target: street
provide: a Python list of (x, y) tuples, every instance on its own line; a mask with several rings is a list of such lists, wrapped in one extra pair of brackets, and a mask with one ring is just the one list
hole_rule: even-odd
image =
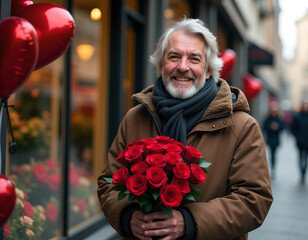
[(300, 176), (298, 166), (296, 143), (293, 136), (285, 132), (284, 132), (281, 139), (281, 145), (278, 150), (277, 156), (276, 171), (275, 179), (272, 180), (272, 189), (274, 197), (274, 201), (267, 217), (262, 226), (249, 234), (249, 240), (308, 240), (308, 180), (306, 175), (306, 184), (300, 184)]

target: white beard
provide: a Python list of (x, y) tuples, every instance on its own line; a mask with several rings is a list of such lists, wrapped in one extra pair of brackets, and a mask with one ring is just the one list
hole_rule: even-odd
[[(193, 85), (191, 88), (184, 92), (178, 92), (176, 88), (172, 85), (170, 77), (169, 77), (165, 80), (164, 78), (163, 81), (163, 82), (167, 91), (172, 97), (180, 99), (187, 99), (193, 96), (203, 88), (205, 84), (206, 80), (206, 72), (203, 77), (203, 81), (197, 86), (194, 84)], [(163, 78), (163, 74), (162, 77)]]
[(191, 88), (184, 92), (179, 92), (175, 89), (170, 81), (169, 80), (166, 87), (165, 85), (165, 87), (167, 91), (172, 97), (180, 99), (186, 99), (191, 97), (197, 93), (200, 89), (198, 90), (194, 84)]

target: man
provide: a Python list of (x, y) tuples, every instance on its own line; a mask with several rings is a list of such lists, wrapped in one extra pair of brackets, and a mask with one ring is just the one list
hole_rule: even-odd
[[(121, 124), (117, 135), (109, 151), (107, 165), (102, 174), (98, 179), (98, 194), (102, 209), (108, 221), (116, 230), (122, 236), (126, 239), (183, 239), (219, 239), (223, 240), (232, 239), (247, 239), (248, 232), (253, 230), (261, 225), (265, 218), (272, 202), (270, 179), (263, 138), (257, 121), (248, 114), (249, 106), (244, 94), (237, 88), (230, 88), (226, 81), (219, 79), (219, 72), (222, 66), (222, 61), (217, 57), (218, 51), (216, 39), (203, 24), (199, 19), (184, 19), (165, 31), (159, 42), (155, 52), (149, 60), (157, 67), (159, 77), (154, 85), (133, 96), (140, 104), (128, 111)], [(118, 192), (112, 190), (113, 186), (105, 181), (103, 177), (110, 177), (123, 165), (116, 160), (117, 156), (135, 139), (154, 137), (158, 135), (168, 136), (187, 145), (193, 146), (201, 152), (202, 156), (212, 163), (208, 170), (206, 182), (198, 186), (202, 192), (202, 197), (195, 202), (184, 203), (178, 208), (173, 210), (172, 218), (162, 212), (156, 212), (148, 214), (142, 213), (136, 205), (126, 199), (117, 201)]]
[(295, 114), (294, 114), (292, 122), (290, 128), (291, 131), (295, 137), (297, 145), (298, 153), (299, 156), (298, 159), (299, 166), (301, 178), (301, 184), (305, 184), (305, 178), (307, 169), (308, 161), (308, 101), (303, 101), (301, 111)]

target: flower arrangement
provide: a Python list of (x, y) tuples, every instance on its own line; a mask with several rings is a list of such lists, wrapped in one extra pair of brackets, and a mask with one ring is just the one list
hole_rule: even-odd
[(30, 150), (35, 149), (36, 153), (38, 151), (44, 153), (46, 152), (49, 146), (50, 138), (50, 131), (45, 121), (37, 117), (33, 117), (29, 119), (25, 120), (21, 118), (19, 114), (15, 110), (10, 110), (10, 117), (12, 128), (18, 151), (26, 151)]
[(140, 207), (143, 212), (162, 211), (172, 217), (172, 208), (180, 206), (184, 198), (195, 202), (195, 197), (201, 196), (201, 191), (193, 185), (196, 185), (205, 182), (207, 170), (205, 169), (211, 165), (206, 159), (204, 159), (199, 151), (193, 147), (189, 146), (183, 146), (183, 144), (168, 137), (162, 136), (158, 136), (155, 138), (150, 138), (135, 140), (117, 157), (117, 161), (121, 162), (124, 166), (114, 173), (112, 178), (105, 178), (106, 181), (115, 185), (112, 189), (119, 191), (118, 200), (123, 200), (127, 195), (129, 200), (137, 201)]
[[(53, 237), (59, 232), (59, 217), (61, 177), (60, 173), (60, 169), (56, 162), (50, 159), (46, 159), (42, 161), (36, 161), (32, 158), (30, 163), (16, 166), (9, 178), (14, 182), (17, 198), (15, 208), (5, 227), (5, 239), (48, 239)], [(77, 225), (88, 218), (98, 213), (98, 204), (96, 194), (96, 184), (91, 181), (92, 176), (85, 168), (76, 166), (71, 163), (69, 171), (70, 194), (69, 205), (70, 227)]]

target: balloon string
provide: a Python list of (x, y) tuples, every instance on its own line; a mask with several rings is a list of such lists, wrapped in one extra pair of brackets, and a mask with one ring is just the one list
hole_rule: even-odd
[(3, 104), (4, 102), (4, 106), (6, 109), (7, 115), (10, 131), (11, 136), (12, 138), (12, 142), (9, 143), (9, 152), (10, 154), (14, 154), (16, 151), (16, 144), (13, 133), (11, 122), (8, 109), (10, 107), (16, 107), (13, 105), (8, 105), (6, 100), (2, 100)]

